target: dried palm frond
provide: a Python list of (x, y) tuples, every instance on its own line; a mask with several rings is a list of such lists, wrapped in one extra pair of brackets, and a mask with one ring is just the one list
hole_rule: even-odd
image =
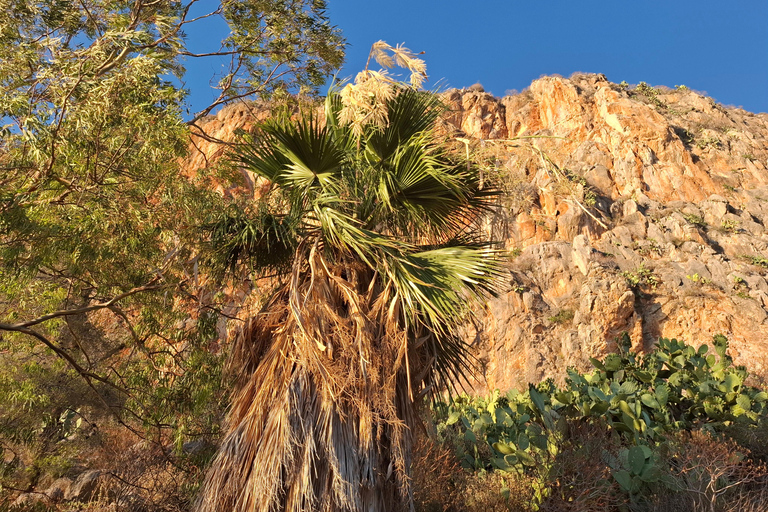
[(340, 121), (352, 127), (355, 136), (360, 137), (363, 133), (364, 127), (369, 124), (383, 128), (388, 122), (386, 103), (394, 97), (394, 87), (391, 80), (385, 72), (365, 71), (358, 74), (354, 84), (347, 84), (341, 91), (341, 99), (344, 106), (340, 113)]
[(427, 78), (426, 71), (426, 64), (424, 60), (416, 57), (417, 55), (400, 43), (394, 47), (381, 40), (373, 44), (364, 71), (367, 73), (371, 58), (385, 68), (392, 69), (396, 65), (411, 71), (410, 84), (415, 88), (419, 88)]
[(369, 55), (368, 61), (366, 64), (366, 70), (371, 58), (375, 59), (377, 63), (385, 68), (390, 69), (394, 67), (395, 63), (392, 57), (386, 52), (392, 50), (392, 47), (383, 40), (379, 40), (372, 45)]
[(394, 48), (389, 47), (395, 56), (395, 60), (398, 66), (408, 69), (411, 73), (410, 78), (410, 82), (413, 87), (419, 88), (427, 78), (426, 71), (426, 64), (424, 60), (415, 57), (415, 54), (402, 45), (398, 45)]
[[(275, 510), (296, 511), (321, 510), (404, 510), (410, 500), (407, 471), (410, 465), (411, 426), (414, 418), (413, 403), (408, 396), (406, 360), (414, 366), (413, 375), (427, 362), (408, 345), (409, 338), (400, 318), (388, 316), (393, 290), (377, 284), (370, 291), (359, 282), (370, 280), (365, 269), (350, 273), (348, 265), (330, 264), (319, 251), (305, 248), (291, 283), (276, 293), (272, 301), (242, 331), (235, 344), (229, 367), (240, 376), (227, 424), (228, 434), (213, 465), (198, 511), (229, 510)], [(293, 302), (303, 305), (300, 312), (293, 309)]]

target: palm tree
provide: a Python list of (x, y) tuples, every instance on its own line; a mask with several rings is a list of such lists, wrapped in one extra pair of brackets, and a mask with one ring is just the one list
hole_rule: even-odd
[(311, 115), (267, 121), (235, 154), (234, 161), (268, 180), (272, 186), (250, 215), (228, 215), (215, 226), (213, 241), (229, 266), (249, 261), (254, 272), (281, 268), (285, 277), (258, 314), (249, 319), (235, 340), (229, 364), (237, 377), (223, 441), (206, 480), (196, 509), (200, 512), (241, 511), (394, 511), (412, 509), (409, 472), (413, 430), (417, 423), (416, 408), (426, 394), (438, 392), (468, 372), (470, 357), (455, 328), (467, 320), (469, 300), (491, 291), (500, 269), (493, 250), (470, 234), (493, 194), (480, 189), (477, 172), (454, 155), (433, 129), (442, 109), (438, 97), (405, 85), (389, 84), (377, 119), (349, 121), (342, 99), (346, 91), (328, 93), (323, 117)]

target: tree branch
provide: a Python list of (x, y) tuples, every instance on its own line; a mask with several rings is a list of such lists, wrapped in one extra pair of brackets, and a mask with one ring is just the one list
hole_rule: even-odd
[(127, 391), (117, 386), (107, 379), (85, 369), (68, 353), (59, 347), (43, 335), (31, 329), (21, 326), (16, 325), (0, 324), (0, 329), (8, 331), (19, 332), (33, 337), (37, 339), (63, 359), (79, 374), (90, 382), (90, 378), (108, 385), (123, 393), (128, 394)]
[(27, 328), (58, 317), (82, 314), (99, 309), (110, 308), (119, 301), (129, 296), (146, 291), (151, 291), (176, 286), (175, 284), (154, 284), (160, 277), (156, 277), (146, 285), (134, 288), (128, 291), (118, 295), (107, 301), (80, 308), (64, 310), (60, 310), (28, 321), (15, 324), (10, 324), (0, 323), (0, 330), (13, 331), (22, 332), (40, 339), (41, 336)]

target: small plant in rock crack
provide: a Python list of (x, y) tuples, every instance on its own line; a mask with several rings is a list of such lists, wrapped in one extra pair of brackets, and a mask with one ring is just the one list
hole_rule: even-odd
[(700, 149), (708, 149), (706, 148), (721, 149), (722, 145), (721, 141), (715, 137), (704, 137), (696, 142), (696, 146)]
[(666, 109), (667, 107), (665, 103), (664, 103), (658, 98), (659, 90), (649, 85), (645, 82), (640, 82), (633, 91), (646, 97), (650, 103), (662, 109)]
[(701, 276), (697, 273), (692, 274), (694, 275), (686, 275), (686, 278), (690, 280), (695, 283), (701, 284), (703, 285), (712, 283), (711, 279)]
[(683, 216), (686, 222), (697, 227), (706, 227), (706, 223), (703, 217), (699, 215), (690, 213), (684, 213)]
[(577, 173), (569, 169), (562, 169), (561, 171), (564, 177), (570, 182), (577, 185), (581, 185), (583, 192), (583, 202), (586, 206), (591, 208), (595, 206), (597, 201), (597, 197), (594, 190), (589, 185), (585, 178)]
[(736, 293), (736, 296), (745, 299), (750, 299), (749, 290), (749, 286), (745, 280), (745, 279), (739, 276), (733, 276), (733, 289)]
[(695, 139), (694, 135), (688, 130), (684, 128), (680, 127), (673, 127), (673, 130), (685, 146), (690, 146), (694, 143)]
[(649, 238), (643, 241), (634, 241), (632, 245), (632, 249), (636, 251), (640, 254), (644, 256), (648, 256), (652, 253), (659, 255), (663, 254), (664, 250), (654, 238)]
[(722, 221), (720, 227), (722, 231), (730, 233), (735, 233), (739, 231), (739, 222), (735, 220), (727, 219)]
[(654, 289), (661, 283), (660, 279), (654, 274), (652, 270), (646, 267), (644, 263), (633, 271), (626, 271), (621, 273), (627, 280), (630, 286), (634, 288), (638, 288), (643, 286), (647, 286)]
[(768, 258), (761, 256), (745, 255), (744, 258), (754, 265), (763, 267), (768, 269)]
[(574, 312), (568, 309), (559, 310), (558, 313), (552, 316), (548, 317), (549, 321), (556, 324), (563, 324), (571, 321), (574, 317)]

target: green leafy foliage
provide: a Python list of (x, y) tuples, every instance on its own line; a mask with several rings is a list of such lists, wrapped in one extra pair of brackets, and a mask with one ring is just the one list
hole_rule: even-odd
[(641, 81), (632, 91), (634, 94), (638, 94), (644, 97), (648, 102), (661, 109), (666, 109), (667, 105), (662, 101), (658, 97), (660, 91), (644, 82)]
[[(130, 0), (37, 1), (2, 0), (0, 26), (0, 337), (0, 445), (3, 451), (0, 486), (26, 489), (47, 473), (62, 473), (61, 459), (77, 463), (94, 450), (90, 424), (125, 430), (125, 435), (142, 437), (160, 446), (171, 441), (178, 447), (190, 439), (216, 437), (228, 388), (221, 380), (223, 352), (217, 329), (223, 326), (224, 299), (206, 284), (199, 271), (205, 249), (199, 227), (214, 212), (232, 212), (227, 201), (207, 186), (203, 174), (189, 177), (180, 168), (189, 144), (190, 125), (217, 107), (248, 97), (261, 98), (293, 92), (311, 95), (341, 62), (344, 50), (339, 32), (327, 23), (324, 1), (241, 0), (221, 2)], [(186, 94), (182, 82), (185, 59), (226, 59), (228, 67), (218, 84), (219, 96), (185, 122)], [(214, 17), (231, 28), (226, 38), (205, 49), (196, 35)], [(236, 214), (219, 231), (240, 230)]]
[[(536, 409), (528, 394), (523, 395), (512, 392), (505, 396), (501, 396), (496, 392), (485, 399), (471, 399), (466, 396), (457, 397), (450, 405), (442, 404), (436, 408), (441, 427), (440, 434), (445, 435), (451, 430), (458, 430), (461, 434), (454, 438), (459, 440), (457, 451), (462, 467), (473, 470), (484, 470), (493, 469), (510, 472), (521, 471), (542, 461), (550, 449), (554, 450), (554, 445), (542, 426), (532, 420), (532, 414), (536, 414)], [(488, 446), (479, 446), (478, 439), (486, 441)]]
[(548, 319), (550, 322), (558, 324), (563, 323), (567, 323), (574, 319), (574, 312), (568, 309), (564, 309), (559, 311), (554, 315), (549, 317)]
[(700, 215), (693, 213), (684, 213), (683, 216), (686, 221), (690, 224), (697, 227), (706, 227), (707, 225), (703, 217)]
[(463, 395), (446, 404), (440, 403), (434, 406), (438, 436), (453, 445), (462, 466), (471, 471), (534, 472), (542, 483), (546, 480), (559, 454), (569, 446), (568, 433), (572, 426), (588, 422), (608, 431), (621, 445), (617, 453), (603, 450), (603, 456), (614, 480), (624, 492), (634, 496), (655, 491), (658, 485), (676, 485), (662, 462), (669, 438), (678, 432), (699, 429), (722, 434), (733, 428), (760, 429), (768, 425), (768, 393), (745, 384), (748, 373), (743, 367), (735, 366), (727, 351), (728, 343), (724, 335), (715, 336), (712, 342), (713, 354), (707, 345), (695, 348), (677, 340), (661, 338), (653, 351), (642, 356), (628, 351), (628, 336), (619, 340), (621, 350), (602, 359), (592, 359), (595, 370), (586, 375), (569, 369), (565, 387), (559, 389), (550, 380), (529, 388), (525, 393), (511, 392), (502, 397), (497, 391), (486, 398), (473, 398)]
[(754, 265), (763, 267), (764, 268), (768, 268), (768, 258), (763, 256), (745, 255), (744, 258)]
[(609, 458), (609, 465), (612, 470), (612, 476), (620, 485), (622, 490), (630, 494), (635, 494), (641, 491), (645, 484), (653, 484), (659, 482), (663, 476), (658, 465), (658, 457), (647, 445), (637, 445), (626, 448), (622, 448), (617, 458)]
[(622, 274), (625, 278), (630, 286), (637, 288), (638, 287), (646, 287), (655, 288), (660, 282), (658, 277), (654, 274), (653, 270), (647, 267), (643, 263), (636, 269), (632, 271), (624, 271)]

